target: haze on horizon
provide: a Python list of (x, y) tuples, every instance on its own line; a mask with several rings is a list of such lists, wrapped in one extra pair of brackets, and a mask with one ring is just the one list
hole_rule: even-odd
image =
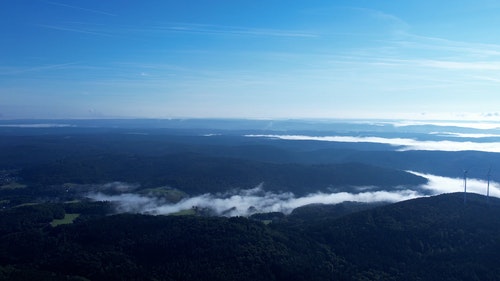
[(500, 2), (487, 0), (473, 1), (329, 1), (323, 0), (301, 1), (263, 1), (259, 0), (223, 1), (172, 1), (22, 0), (5, 0), (0, 5), (0, 31), (2, 35), (0, 52), (0, 118), (160, 118), (183, 117), (212, 118), (354, 118), (500, 120), (498, 87), (500, 82), (500, 39), (496, 30), (500, 23)]

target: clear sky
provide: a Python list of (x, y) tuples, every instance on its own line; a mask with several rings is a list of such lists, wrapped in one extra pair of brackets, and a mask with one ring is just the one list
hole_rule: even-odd
[(132, 117), (167, 118), (184, 117), (293, 118), (396, 118), (419, 119), (500, 119), (500, 5), (500, 1), (420, 0), (340, 1), (303, 0), (181, 0), (1, 0), (0, 5), (0, 118), (99, 118)]

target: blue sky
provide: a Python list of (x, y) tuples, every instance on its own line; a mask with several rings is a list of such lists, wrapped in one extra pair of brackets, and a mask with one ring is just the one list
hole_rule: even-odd
[(99, 0), (5, 0), (0, 3), (0, 118), (105, 118), (128, 117), (168, 118), (185, 117), (273, 118), (449, 119), (499, 120), (500, 88), (500, 1), (363, 1), (197, 0), (170, 1), (166, 0), (135, 1)]

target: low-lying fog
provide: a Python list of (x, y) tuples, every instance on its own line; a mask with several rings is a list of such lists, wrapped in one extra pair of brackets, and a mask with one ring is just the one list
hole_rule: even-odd
[[(245, 135), (248, 137), (262, 137), (289, 140), (300, 140), (338, 142), (359, 143), (372, 143), (387, 144), (395, 147), (400, 151), (418, 150), (435, 151), (472, 151), (493, 152), (497, 153), (500, 152), (500, 142), (496, 141), (483, 142), (440, 140), (419, 140), (407, 138), (397, 138), (371, 137), (345, 136), (317, 136), (295, 135)], [(495, 135), (463, 134), (443, 132), (444, 133), (434, 132), (429, 135), (438, 135), (457, 138), (472, 138), (476, 139), (489, 137), (490, 138), (499, 136)]]
[[(223, 194), (207, 194), (186, 198), (176, 203), (170, 203), (159, 197), (148, 195), (141, 195), (133, 192), (129, 185), (123, 183), (123, 188), (119, 187), (120, 183), (112, 183), (114, 190), (123, 190), (123, 193), (116, 195), (108, 195), (102, 192), (93, 192), (87, 195), (93, 200), (114, 202), (117, 212), (127, 212), (157, 214), (170, 214), (194, 208), (210, 210), (212, 214), (227, 216), (247, 216), (257, 212), (282, 212), (287, 214), (297, 207), (315, 203), (332, 204), (348, 201), (369, 202), (395, 202), (424, 196), (463, 191), (463, 179), (457, 178), (451, 178), (411, 172), (429, 179), (428, 183), (417, 188), (410, 189), (402, 187), (395, 191), (363, 191), (355, 193), (342, 192), (332, 193), (312, 193), (306, 196), (297, 197), (291, 192), (277, 193), (265, 191), (263, 187), (259, 186), (252, 189), (229, 191)], [(487, 182), (483, 180), (473, 179), (467, 179), (467, 191), (486, 195)], [(490, 196), (500, 197), (500, 184), (496, 182), (490, 182)], [(360, 187), (359, 190), (369, 190), (369, 187)], [(109, 188), (109, 184), (103, 188)]]

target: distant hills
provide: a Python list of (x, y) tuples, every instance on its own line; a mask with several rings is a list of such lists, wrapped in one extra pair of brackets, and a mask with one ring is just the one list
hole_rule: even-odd
[(402, 186), (416, 186), (426, 183), (426, 179), (416, 175), (401, 171), (358, 163), (329, 164), (317, 165), (295, 164), (278, 164), (252, 161), (241, 159), (214, 157), (210, 157), (194, 154), (182, 154), (168, 155), (161, 157), (148, 157), (136, 155), (123, 155), (115, 154), (65, 159), (24, 169), (18, 175), (27, 182), (48, 185), (71, 183), (87, 184), (92, 183), (104, 183), (116, 181), (138, 183), (145, 187), (151, 187), (167, 185), (181, 190), (189, 194), (194, 195), (205, 193), (224, 192), (231, 189), (239, 188), (246, 189), (253, 188), (262, 183), (267, 191), (294, 192), (297, 196), (320, 191), (326, 192), (335, 191), (358, 192), (354, 187), (365, 186), (372, 186), (374, 190), (389, 190)]
[[(325, 144), (312, 142), (302, 147), (290, 142), (277, 142), (265, 139), (250, 139), (238, 136), (224, 136), (214, 137), (167, 134), (162, 131), (152, 135), (131, 134), (116, 130), (87, 133), (81, 128), (78, 134), (71, 128), (57, 128), (63, 130), (69, 130), (67, 135), (54, 134), (25, 136), (6, 136), (0, 140), (0, 170), (9, 171), (19, 181), (28, 186), (25, 191), (44, 193), (50, 189), (55, 192), (53, 185), (72, 184), (102, 184), (119, 181), (138, 185), (142, 188), (153, 188), (167, 186), (178, 189), (190, 195), (219, 192), (225, 192), (231, 189), (248, 189), (263, 184), (265, 190), (279, 192), (292, 192), (298, 196), (320, 191), (325, 192), (358, 192), (354, 187), (369, 186), (375, 190), (392, 190), (402, 186), (416, 188), (420, 185), (426, 183), (426, 179), (403, 171), (397, 167), (383, 167), (373, 163), (367, 164), (370, 160), (360, 158), (349, 161), (340, 150), (321, 152)], [(311, 161), (312, 158), (323, 159), (319, 161)], [(23, 189), (15, 191), (22, 194)]]
[[(500, 154), (474, 151), (451, 152), (447, 151), (396, 151), (396, 148), (386, 144), (372, 143), (354, 143), (280, 140), (264, 138), (250, 138), (242, 136), (238, 131), (225, 131), (223, 135), (217, 134), (218, 130), (188, 130), (101, 128), (64, 128), (17, 129), (7, 128), (0, 128), (0, 169), (16, 169), (51, 163), (58, 160), (77, 161), (87, 158), (111, 155), (124, 155), (142, 157), (162, 157), (168, 155), (189, 153), (218, 158), (229, 158), (279, 164), (325, 164), (362, 163), (374, 166), (403, 170), (408, 170), (450, 177), (460, 177), (463, 169), (468, 166), (470, 177), (484, 179), (491, 165), (495, 171), (495, 163), (500, 163)], [(500, 181), (500, 173), (492, 172), (492, 180)], [(400, 137), (394, 132), (392, 137)]]

